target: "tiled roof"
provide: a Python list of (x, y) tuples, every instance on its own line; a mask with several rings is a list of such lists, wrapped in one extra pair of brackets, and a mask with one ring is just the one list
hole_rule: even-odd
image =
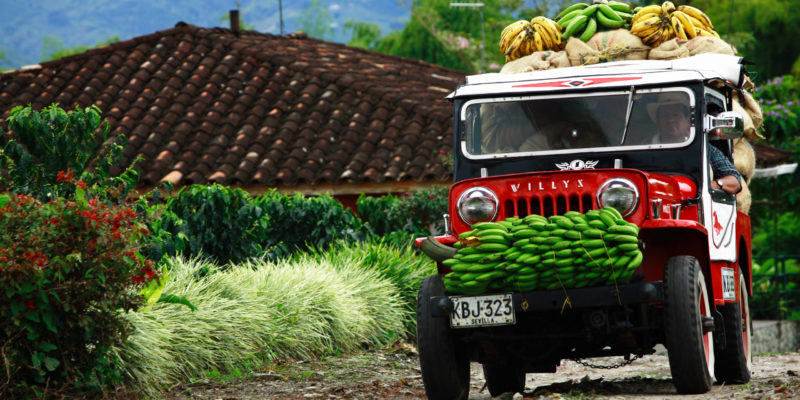
[(792, 151), (774, 147), (762, 142), (754, 142), (752, 145), (756, 154), (756, 166), (760, 168), (766, 168), (793, 162)]
[(267, 187), (324, 184), (372, 184), (396, 182), (447, 181), (452, 175), (443, 165), (439, 151), (452, 151), (452, 106), (444, 97), (464, 79), (464, 73), (415, 60), (387, 55), (309, 38), (301, 34), (282, 36), (218, 28), (206, 29), (179, 22), (174, 28), (0, 75), (0, 119), (5, 120), (13, 106), (30, 104), (38, 109), (57, 101), (65, 109), (96, 104), (110, 123), (112, 134), (125, 134), (130, 139), (124, 154), (124, 166), (142, 156), (140, 185), (147, 187), (164, 180), (180, 185), (214, 182), (239, 186), (263, 185)]

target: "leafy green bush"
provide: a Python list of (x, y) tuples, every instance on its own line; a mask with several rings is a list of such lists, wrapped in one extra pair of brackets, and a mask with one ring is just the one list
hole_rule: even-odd
[(795, 148), (800, 143), (796, 134), (800, 129), (800, 83), (793, 75), (785, 75), (769, 80), (755, 89), (755, 94), (760, 103), (764, 117), (763, 125), (766, 137), (775, 145), (790, 145)]
[(194, 185), (182, 188), (175, 196), (167, 198), (165, 204), (150, 204), (144, 199), (138, 203), (138, 210), (143, 214), (149, 214), (147, 221), (155, 239), (149, 244), (148, 255), (154, 259), (160, 259), (162, 255), (173, 255), (183, 251), (189, 256), (202, 255), (209, 256), (222, 263), (237, 262), (260, 255), (262, 251), (261, 243), (267, 232), (269, 218), (244, 190), (214, 184), (209, 186)]
[(120, 204), (135, 187), (138, 176), (132, 165), (118, 176), (111, 176), (111, 166), (117, 166), (127, 140), (122, 134), (108, 141), (109, 124), (101, 122), (99, 107), (93, 106), (66, 112), (55, 104), (40, 111), (20, 106), (13, 108), (7, 120), (8, 126), (13, 135), (4, 133), (0, 127), (0, 169), (7, 169), (7, 174), (0, 176), (0, 189), (33, 196), (41, 200), (50, 200), (59, 197), (70, 199), (79, 194), (91, 196), (105, 202)]
[(390, 195), (379, 197), (372, 197), (362, 194), (357, 201), (357, 210), (373, 233), (378, 236), (382, 236), (399, 231), (404, 231), (416, 236), (428, 235), (433, 231), (441, 233), (443, 229), (443, 220), (442, 215), (447, 212), (448, 200), (448, 187), (432, 187), (409, 193), (402, 197), (397, 197)]
[(183, 188), (173, 197), (167, 198), (165, 204), (159, 204), (157, 199), (141, 199), (137, 206), (140, 214), (144, 215), (154, 240), (148, 244), (148, 254), (154, 259), (183, 253), (188, 257), (204, 255), (211, 257), (218, 263), (238, 263), (253, 258), (276, 259), (313, 246), (324, 247), (337, 240), (357, 241), (366, 239), (361, 220), (329, 195), (305, 198), (301, 195), (287, 196), (272, 190), (259, 197), (252, 197), (241, 189), (234, 189), (215, 184), (210, 186), (197, 185)]
[(17, 195), (0, 208), (0, 279), (3, 289), (0, 302), (0, 340), (2, 344), (0, 376), (0, 398), (14, 397), (29, 390), (56, 389), (97, 391), (118, 380), (117, 370), (107, 353), (109, 348), (125, 339), (128, 325), (119, 312), (136, 309), (142, 300), (132, 289), (157, 276), (151, 264), (137, 253), (136, 243), (147, 230), (136, 220), (134, 211), (127, 208), (106, 205), (93, 200), (83, 203), (58, 199), (45, 203), (26, 195)]
[(305, 197), (299, 194), (291, 196), (281, 194), (272, 190), (254, 199), (255, 204), (259, 206), (269, 218), (270, 224), (263, 239), (262, 244), (265, 249), (278, 248), (285, 250), (275, 255), (285, 255), (300, 250), (305, 250), (312, 246), (324, 248), (338, 240), (357, 241), (366, 239), (361, 220), (357, 216), (329, 195), (310, 197)]
[[(256, 261), (223, 270), (219, 265), (200, 259), (169, 258), (165, 261), (171, 274), (164, 291), (186, 298), (196, 306), (194, 313), (186, 307), (156, 302), (151, 308), (126, 314), (133, 327), (130, 339), (115, 346), (113, 353), (129, 383), (135, 390), (156, 396), (158, 391), (180, 381), (203, 376), (210, 371), (224, 372), (253, 369), (273, 361), (295, 358), (306, 359), (332, 352), (347, 352), (390, 342), (396, 339), (408, 314), (397, 291), (388, 280), (366, 266), (350, 262), (349, 258), (334, 262), (307, 258), (301, 261), (274, 263)], [(329, 256), (333, 259), (338, 258), (333, 250)]]

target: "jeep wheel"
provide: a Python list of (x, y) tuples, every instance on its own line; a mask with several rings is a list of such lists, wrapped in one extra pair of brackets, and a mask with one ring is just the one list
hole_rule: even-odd
[(744, 277), (740, 272), (739, 277), (739, 303), (727, 304), (718, 308), (723, 317), (725, 326), (725, 348), (717, 352), (717, 359), (715, 375), (719, 382), (734, 383), (745, 383), (750, 380), (752, 364), (750, 343), (751, 339), (751, 324), (748, 294)]
[(423, 279), (417, 299), (417, 340), (421, 372), (427, 396), (430, 400), (438, 400), (467, 399), (469, 394), (469, 359), (463, 350), (459, 348), (450, 331), (448, 317), (432, 318), (430, 311), (430, 298), (434, 296), (441, 296), (445, 294), (444, 284), (440, 275), (435, 275)]
[(673, 383), (679, 393), (688, 394), (704, 393), (710, 390), (714, 368), (713, 319), (705, 278), (697, 260), (690, 256), (671, 257), (665, 264), (664, 278), (665, 338)]
[(502, 363), (488, 363), (483, 365), (483, 371), (488, 389), (492, 397), (496, 397), (504, 393), (523, 393), (525, 386), (525, 372), (515, 365), (510, 365)]

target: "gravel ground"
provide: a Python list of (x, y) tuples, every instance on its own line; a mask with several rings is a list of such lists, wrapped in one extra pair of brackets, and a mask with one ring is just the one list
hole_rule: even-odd
[[(359, 399), (363, 400), (392, 399), (426, 399), (415, 349), (408, 345), (399, 345), (385, 351), (344, 355), (313, 361), (301, 361), (276, 364), (266, 370), (243, 377), (208, 380), (173, 387), (163, 398), (171, 400), (199, 399), (222, 400), (266, 399)], [(800, 399), (800, 352), (754, 356), (753, 378), (750, 383), (742, 385), (714, 385), (711, 392), (701, 395), (677, 395), (671, 383), (667, 357), (662, 354), (647, 355), (625, 367), (610, 370), (585, 367), (572, 361), (563, 361), (557, 372), (550, 374), (528, 374), (525, 393), (498, 397), (509, 399), (555, 399), (578, 398), (631, 399)], [(480, 365), (472, 364), (470, 400), (492, 400), (485, 388)], [(623, 359), (589, 360), (597, 364), (610, 365)]]

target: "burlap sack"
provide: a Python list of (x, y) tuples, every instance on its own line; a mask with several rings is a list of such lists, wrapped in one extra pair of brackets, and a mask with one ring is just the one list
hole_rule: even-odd
[(742, 182), (742, 190), (736, 195), (737, 205), (737, 210), (738, 210), (748, 215), (752, 203), (752, 199), (748, 184), (746, 182)]
[(594, 35), (586, 44), (600, 53), (599, 57), (601, 62), (607, 62), (629, 60), (643, 60), (647, 59), (650, 48), (642, 43), (642, 39), (631, 33), (626, 29), (613, 30), (600, 32)]
[(763, 139), (764, 138), (759, 132), (760, 129), (763, 122), (763, 116), (761, 108), (759, 104), (749, 92), (743, 91), (744, 102), (743, 106), (747, 111), (751, 118), (756, 131), (757, 136)]
[(655, 60), (671, 60), (681, 58), (689, 57), (690, 53), (688, 48), (685, 45), (687, 41), (676, 38), (665, 42), (654, 48), (649, 52), (648, 59)]
[(685, 45), (691, 56), (703, 53), (716, 53), (730, 55), (736, 55), (736, 49), (731, 45), (719, 38), (703, 36), (698, 36), (688, 41)]
[(745, 109), (739, 101), (739, 97), (735, 95), (733, 97), (733, 105), (732, 110), (741, 114), (743, 118), (744, 130), (744, 137), (748, 140), (753, 141), (764, 138), (756, 129), (752, 118), (750, 113)]
[(556, 68), (569, 67), (570, 63), (565, 51), (544, 51), (540, 52), (535, 52), (530, 55), (506, 63), (499, 73), (506, 74), (510, 74), (530, 72), (540, 70), (544, 70)]
[(567, 42), (565, 49), (569, 62), (571, 66), (577, 66), (595, 64), (600, 63), (600, 52), (578, 38), (570, 37)]
[(734, 140), (733, 153), (734, 165), (737, 170), (741, 174), (743, 178), (748, 184), (753, 175), (755, 167), (755, 153), (750, 143), (744, 138)]

